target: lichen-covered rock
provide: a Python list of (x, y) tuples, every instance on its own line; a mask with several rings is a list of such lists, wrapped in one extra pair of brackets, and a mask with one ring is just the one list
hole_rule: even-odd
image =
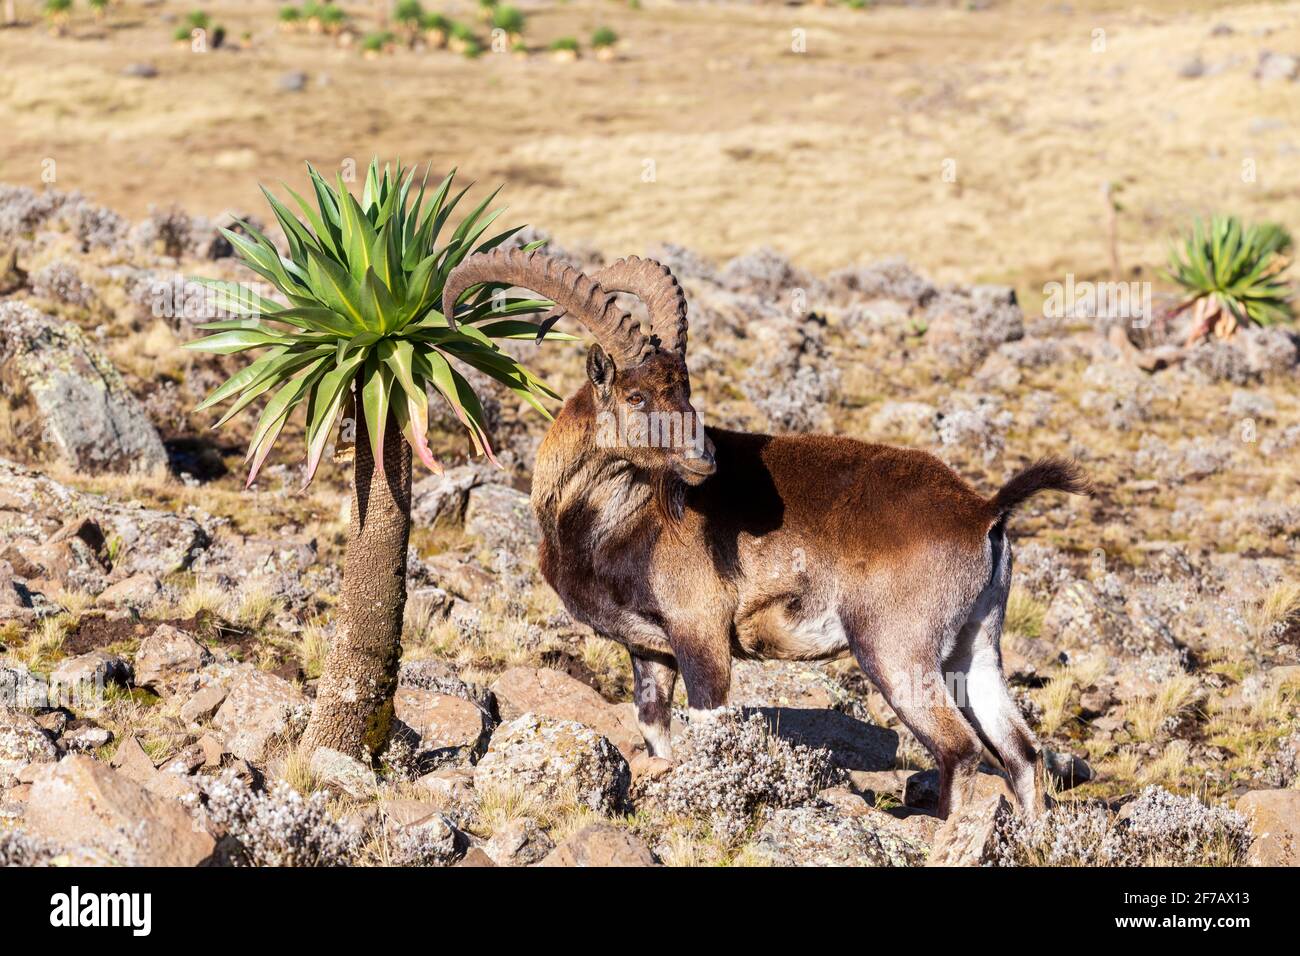
[(542, 860), (538, 865), (548, 867), (639, 867), (656, 865), (655, 857), (648, 847), (636, 836), (624, 828), (605, 823), (596, 823), (583, 828), (575, 833)]
[(474, 776), (475, 789), (480, 791), (488, 787), (519, 788), (544, 800), (562, 800), (571, 797), (581, 804), (602, 813), (613, 813), (624, 808), (630, 783), (630, 770), (627, 762), (612, 743), (602, 735), (575, 722), (525, 714), (499, 728), (494, 734), (488, 751), (476, 766)]
[(928, 862), (932, 866), (981, 866), (993, 864), (998, 858), (1001, 831), (1014, 811), (1005, 797), (998, 794), (970, 804), (961, 812), (952, 816), (941, 826), (936, 834)]
[(611, 740), (628, 759), (641, 738), (634, 721), (629, 725), (619, 707), (610, 704), (592, 687), (563, 672), (550, 668), (516, 667), (504, 671), (491, 686), (504, 720), (511, 720), (525, 713), (532, 713), (557, 719), (574, 721), (597, 731)]
[(20, 710), (28, 710), (48, 706), (48, 691), (46, 683), (31, 672), (26, 665), (14, 660), (0, 660), (0, 708), (12, 708)]
[(309, 701), (294, 685), (272, 674), (249, 667), (232, 684), (228, 695), (213, 719), (213, 726), (224, 735), (226, 745), (230, 752), (253, 763), (264, 763), (272, 746), (291, 732), (302, 730), (310, 713)]
[(412, 521), (421, 526), (433, 527), (438, 522), (457, 522), (463, 519), (471, 489), (491, 481), (496, 477), (478, 464), (468, 464), (448, 469), (439, 475), (429, 475), (415, 482), (412, 488)]
[(120, 657), (101, 651), (94, 651), (62, 660), (49, 675), (50, 692), (62, 701), (84, 701), (93, 705), (110, 683), (125, 687), (132, 680), (132, 667)]
[(432, 753), (437, 762), (477, 760), (483, 753), (496, 723), (480, 705), (461, 697), (410, 686), (399, 686), (394, 699), (395, 717), (419, 736), (421, 749)]
[(0, 302), (0, 325), (6, 332), (0, 343), (0, 377), (29, 393), (44, 424), (43, 438), (69, 465), (91, 474), (107, 471), (147, 473), (166, 468), (168, 458), (157, 431), (108, 358), (92, 345), (76, 325), (45, 315), (20, 302)]
[(115, 554), (109, 583), (144, 572), (160, 578), (187, 569), (209, 543), (208, 535), (200, 521), (188, 516), (144, 507), (137, 503), (113, 501), (105, 496), (77, 491), (37, 472), (0, 457), (0, 550), (11, 547), (17, 554), (41, 557), (40, 551), (65, 527), (80, 527), (69, 520), (71, 516), (89, 516)]
[(135, 658), (135, 678), (138, 685), (160, 692), (172, 688), (183, 675), (197, 671), (212, 660), (212, 653), (191, 635), (170, 625), (163, 624), (142, 641)]
[(118, 864), (150, 866), (194, 866), (209, 861), (216, 846), (212, 837), (195, 824), (179, 803), (156, 795), (89, 756), (73, 755), (60, 762), (34, 783), (23, 825), (32, 834), (66, 845), (87, 845), (107, 852)]
[(0, 779), (11, 776), (27, 764), (52, 762), (58, 759), (59, 754), (53, 739), (32, 717), (7, 707), (0, 706)]
[(1042, 625), (1042, 635), (1058, 645), (1083, 648), (1122, 649), (1134, 653), (1155, 649), (1132, 645), (1125, 609), (1127, 594), (1123, 584), (1113, 575), (1108, 575), (1096, 583), (1078, 579), (1058, 590), (1045, 615)]
[(309, 770), (324, 786), (358, 799), (371, 795), (377, 786), (376, 774), (356, 758), (328, 747), (319, 747), (310, 755)]
[(807, 806), (776, 810), (758, 832), (749, 849), (750, 861), (773, 866), (851, 866), (894, 867), (921, 865), (925, 858), (925, 848), (901, 832), (897, 821), (882, 812), (874, 811), (859, 815), (845, 815), (830, 806)]
[(518, 818), (507, 822), (493, 834), (484, 846), (484, 850), (497, 866), (528, 866), (543, 860), (556, 846), (549, 836), (532, 818)]
[(465, 529), (467, 533), (480, 537), (490, 548), (512, 550), (535, 547), (540, 539), (540, 531), (531, 507), (529, 496), (506, 485), (488, 484), (473, 488), (469, 493), (465, 513)]

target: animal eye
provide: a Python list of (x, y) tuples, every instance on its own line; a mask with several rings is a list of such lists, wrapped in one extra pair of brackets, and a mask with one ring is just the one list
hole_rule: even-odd
[(627, 399), (628, 405), (634, 408), (638, 408), (644, 404), (644, 397), (640, 392), (635, 392), (628, 395)]

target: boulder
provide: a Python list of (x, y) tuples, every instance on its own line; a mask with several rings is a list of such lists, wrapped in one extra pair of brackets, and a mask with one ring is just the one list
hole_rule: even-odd
[(472, 464), (447, 469), (442, 475), (430, 475), (415, 482), (412, 488), (412, 502), (411, 513), (413, 522), (425, 527), (433, 526), (440, 521), (458, 522), (463, 519), (470, 491), (493, 476), (480, 466)]
[(493, 835), (482, 848), (497, 866), (527, 866), (541, 861), (556, 847), (550, 837), (531, 818), (519, 818), (505, 822)]
[(199, 828), (178, 802), (155, 795), (106, 765), (87, 756), (73, 754), (34, 782), (23, 825), (29, 832), (65, 846), (89, 846), (105, 852), (118, 864), (145, 866), (194, 866), (209, 862), (216, 847), (212, 837)]
[(925, 848), (903, 833), (897, 821), (883, 812), (873, 810), (865, 814), (847, 815), (830, 806), (806, 806), (776, 810), (760, 829), (750, 847), (750, 856), (757, 863), (776, 866), (860, 866), (883, 867), (915, 866), (924, 861)]
[(32, 709), (46, 706), (48, 702), (47, 686), (45, 682), (30, 672), (26, 665), (14, 660), (0, 660), (0, 708), (7, 707), (22, 709)]
[(149, 606), (160, 594), (162, 586), (157, 577), (147, 573), (137, 573), (110, 585), (98, 595), (96, 600), (99, 605), (133, 608), (139, 610)]
[(224, 735), (228, 751), (253, 763), (264, 763), (271, 747), (291, 730), (304, 726), (310, 710), (309, 702), (303, 693), (286, 680), (248, 666), (232, 684), (229, 694), (215, 715), (213, 726)]
[(540, 531), (531, 508), (529, 496), (505, 485), (491, 484), (475, 487), (469, 492), (465, 515), (465, 531), (480, 538), (491, 548), (517, 552), (535, 548), (540, 540)]
[[(108, 579), (91, 588), (93, 581), (85, 581), (86, 589), (98, 592), (106, 585), (144, 572), (159, 578), (187, 569), (209, 543), (208, 533), (195, 518), (143, 507), (139, 503), (118, 502), (101, 495), (76, 491), (40, 473), (0, 458), (0, 552), (12, 563), (15, 555), (40, 565), (45, 547), (70, 523), (69, 516), (91, 517), (105, 541), (113, 544), (114, 560)], [(78, 547), (71, 532), (81, 525), (76, 518), (65, 542), (70, 549)], [(14, 572), (25, 578), (31, 576), (14, 565)]]
[(927, 866), (981, 866), (991, 864), (996, 860), (1000, 830), (1013, 813), (1011, 805), (1003, 795), (996, 795), (972, 803), (961, 812), (950, 817), (936, 832)]
[(88, 720), (80, 720), (74, 722), (62, 736), (61, 742), (67, 750), (78, 752), (89, 752), (97, 750), (108, 745), (114, 738), (112, 731)]
[(220, 708), (228, 695), (228, 688), (221, 684), (214, 683), (203, 687), (191, 696), (180, 709), (180, 718), (188, 724), (197, 724), (211, 720)]
[(0, 706), (0, 780), (15, 774), (26, 765), (34, 763), (49, 763), (58, 760), (59, 753), (52, 737), (32, 717), (11, 708)]
[(1087, 782), (1095, 775), (1086, 760), (1073, 754), (1058, 752), (1044, 749), (1042, 753), (1045, 771), (1054, 781), (1059, 791), (1068, 790)]
[(0, 301), (0, 325), (6, 332), (0, 343), (0, 376), (13, 388), (21, 388), (30, 396), (43, 428), (43, 437), (66, 463), (84, 473), (119, 472), (148, 473), (166, 468), (169, 459), (156, 429), (109, 359), (73, 323), (45, 315), (20, 301)]
[(474, 776), (471, 770), (458, 767), (444, 767), (419, 777), (416, 783), (433, 796), (433, 805), (439, 809), (445, 809), (456, 804), (468, 804), (474, 797)]
[(1247, 817), (1256, 838), (1249, 851), (1248, 862), (1256, 866), (1300, 866), (1300, 789), (1283, 790), (1260, 790), (1248, 792), (1237, 801), (1236, 809)]
[(30, 621), (36, 616), (30, 592), (25, 583), (16, 577), (11, 563), (0, 559), (0, 621), (13, 620)]
[(634, 708), (624, 708), (608, 703), (595, 689), (563, 672), (549, 668), (513, 667), (502, 673), (491, 686), (503, 720), (511, 720), (525, 713), (532, 713), (561, 720), (570, 720), (594, 729), (612, 741), (626, 758), (631, 759), (633, 748), (643, 742), (635, 723)]
[(65, 659), (51, 672), (49, 679), (51, 695), (61, 701), (78, 701), (84, 698), (97, 699), (102, 697), (104, 689), (110, 684), (127, 685), (132, 681), (132, 667), (120, 657), (101, 651), (93, 651), (88, 653)]
[(820, 791), (817, 795), (820, 800), (846, 816), (861, 816), (876, 812), (863, 796), (847, 787), (831, 787)]
[(575, 722), (527, 714), (499, 727), (493, 736), (488, 750), (474, 770), (474, 789), (481, 791), (488, 787), (517, 788), (543, 801), (575, 799), (581, 804), (601, 813), (617, 812), (625, 806), (630, 782), (630, 770), (626, 760), (609, 740), (593, 730)]
[(162, 693), (174, 687), (184, 675), (199, 670), (213, 659), (210, 651), (189, 634), (170, 625), (163, 624), (142, 641), (135, 657), (135, 677), (138, 685)]
[(135, 782), (145, 786), (153, 780), (157, 770), (153, 761), (144, 750), (137, 737), (131, 736), (124, 739), (118, 746), (110, 762), (110, 766), (119, 771), (125, 776)]
[(325, 787), (354, 798), (363, 798), (374, 793), (377, 783), (376, 774), (358, 759), (328, 747), (319, 747), (312, 753), (309, 764), (310, 771)]
[(458, 696), (411, 686), (399, 686), (394, 700), (396, 717), (420, 736), (422, 750), (432, 751), (438, 759), (455, 761), (476, 760), (486, 750), (495, 722), (478, 704)]
[(580, 829), (545, 857), (538, 865), (546, 867), (636, 867), (654, 866), (656, 861), (650, 849), (638, 838), (625, 828), (605, 823), (595, 823)]
[(450, 554), (442, 554), (424, 561), (424, 570), (427, 576), (437, 582), (440, 589), (472, 602), (482, 601), (493, 593), (498, 587), (497, 578), (472, 561), (463, 561)]

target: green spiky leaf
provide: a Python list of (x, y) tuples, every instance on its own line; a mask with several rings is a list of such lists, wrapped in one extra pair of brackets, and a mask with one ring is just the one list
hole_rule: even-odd
[[(497, 344), (500, 339), (538, 339), (538, 325), (526, 319), (552, 307), (545, 299), (492, 297), (498, 286), (485, 285), (462, 306), (461, 328), (452, 331), (439, 310), (443, 286), (451, 270), (468, 255), (494, 248), (518, 231), (514, 228), (483, 239), (502, 210), (489, 210), (495, 191), (463, 217), (440, 245), (439, 241), (466, 189), (453, 192), (454, 170), (430, 189), (428, 168), (418, 180), (414, 168), (382, 166), (374, 159), (365, 172), (358, 199), (339, 177), (332, 183), (308, 163), (309, 199), (285, 186), (291, 205), (263, 189), (288, 248), (287, 257), (259, 230), (245, 223), (225, 233), (242, 262), (283, 296), (282, 304), (229, 281), (197, 280), (216, 291), (218, 303), (232, 318), (202, 325), (210, 334), (185, 347), (220, 354), (253, 353), (253, 359), (205, 399), (198, 410), (230, 403), (218, 426), (260, 399), (266, 400), (248, 450), (250, 484), (291, 417), (301, 408), (305, 412), (306, 480), (313, 478), (333, 428), (351, 395), (365, 419), (376, 462), (382, 466), (382, 440), (388, 428), (397, 427), (427, 467), (440, 470), (428, 449), (429, 396), (445, 402), (463, 426), (474, 450), (492, 458), (481, 401), (454, 362), (485, 373), (549, 417), (542, 400), (559, 396)], [(574, 337), (550, 331), (543, 338), (567, 342)]]

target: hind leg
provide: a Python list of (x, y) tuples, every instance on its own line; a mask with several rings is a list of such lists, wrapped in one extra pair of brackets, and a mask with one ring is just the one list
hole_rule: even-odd
[(649, 756), (672, 760), (671, 731), (671, 705), (678, 674), (677, 668), (671, 658), (643, 656), (630, 651), (634, 680), (634, 696), (638, 726), (645, 740)]
[[(975, 782), (982, 748), (980, 739), (949, 693), (936, 659), (918, 653), (903, 661), (891, 660), (887, 666), (864, 653), (857, 653), (859, 662), (901, 720), (931, 753), (938, 765), (940, 776), (940, 789), (937, 814), (941, 819), (959, 811), (974, 799)], [(888, 645), (893, 648), (933, 646), (932, 642), (898, 640)]]
[(959, 678), (952, 682), (956, 699), (963, 712), (983, 741), (998, 758), (1008, 773), (1022, 813), (1033, 817), (1044, 809), (1042, 764), (1037, 740), (1010, 694), (1001, 667), (1000, 641), (1010, 580), (1010, 557), (1005, 551), (1006, 561), (999, 564), (993, 580), (977, 600), (970, 617), (959, 633), (955, 649), (945, 664), (949, 675)]

